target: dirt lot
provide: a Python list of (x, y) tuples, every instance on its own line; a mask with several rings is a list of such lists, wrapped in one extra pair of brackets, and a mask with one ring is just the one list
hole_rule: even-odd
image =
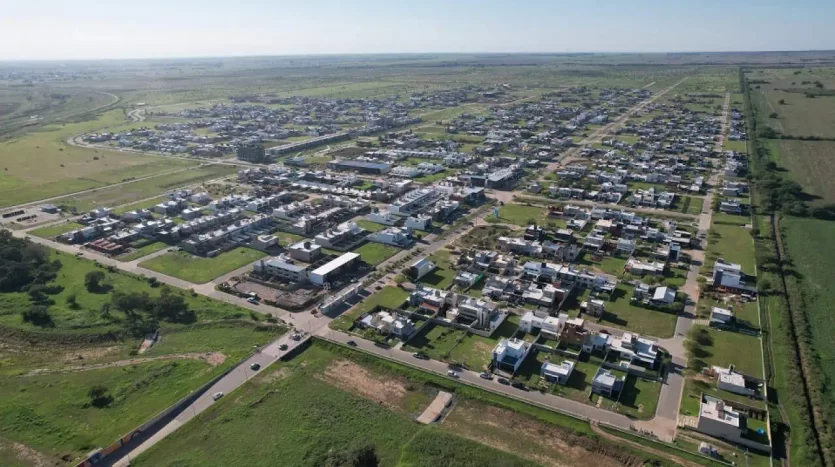
[(565, 432), (556, 427), (513, 412), (471, 401), (466, 401), (458, 404), (441, 424), (444, 429), (476, 441), (504, 450), (509, 451), (543, 465), (556, 467), (593, 465), (597, 467), (613, 466), (641, 466), (643, 460), (619, 451), (613, 446), (602, 445), (597, 441)]
[(327, 382), (344, 390), (361, 396), (368, 399), (373, 400), (390, 409), (397, 410), (401, 409), (401, 402), (408, 392), (403, 381), (393, 377), (383, 377), (373, 374), (362, 366), (347, 360), (338, 360), (331, 363), (320, 378)]

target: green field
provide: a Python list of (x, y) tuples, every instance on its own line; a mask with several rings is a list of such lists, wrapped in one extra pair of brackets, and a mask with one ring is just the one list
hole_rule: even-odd
[(599, 323), (606, 324), (651, 336), (663, 338), (672, 337), (676, 326), (677, 315), (670, 313), (646, 309), (631, 304), (632, 289), (624, 285), (618, 285), (611, 300), (605, 303), (605, 312)]
[(48, 126), (28, 134), (0, 142), (0, 154), (4, 154), (4, 171), (0, 172), (0, 207), (10, 206), (89, 189), (102, 187), (128, 179), (141, 177), (196, 165), (192, 161), (164, 158), (96, 149), (82, 148), (68, 145), (65, 141), (68, 137), (124, 122), (125, 118), (121, 110), (113, 110), (89, 121)]
[[(465, 338), (465, 331), (432, 323), (429, 323), (422, 331), (411, 338), (403, 349), (410, 352), (422, 352), (434, 360), (449, 361), (451, 353), (460, 339)], [(473, 368), (480, 368), (477, 362), (469, 362), (474, 364)]]
[[(768, 145), (771, 159), (781, 168), (789, 171), (788, 178), (799, 183), (808, 194), (820, 198), (819, 204), (835, 202), (835, 188), (831, 182), (835, 174), (835, 142), (829, 141), (769, 140)], [(833, 98), (833, 106), (835, 109), (835, 98)]]
[(402, 250), (388, 245), (377, 243), (368, 242), (353, 251), (354, 253), (358, 253), (363, 261), (373, 266), (376, 266), (390, 258)]
[(763, 378), (762, 355), (758, 338), (740, 333), (709, 328), (705, 328), (709, 333), (712, 343), (704, 347), (705, 355), (701, 358), (710, 366), (714, 365), (725, 367), (732, 365), (739, 371), (758, 378)]
[(436, 269), (419, 280), (424, 283), (434, 288), (445, 289), (452, 284), (457, 271), (451, 261), (450, 253), (445, 250), (440, 250), (432, 254), (428, 259), (436, 265)]
[(157, 241), (148, 244), (142, 247), (121, 255), (116, 258), (120, 261), (127, 262), (135, 260), (146, 256), (169, 247), (169, 245), (165, 243)]
[(235, 168), (230, 166), (213, 165), (166, 174), (114, 187), (98, 189), (95, 191), (79, 195), (69, 196), (53, 201), (54, 204), (81, 212), (98, 207), (110, 207), (133, 202), (147, 198), (178, 188), (207, 181), (229, 175), (235, 172)]
[(708, 235), (708, 245), (706, 250), (706, 254), (705, 268), (711, 268), (717, 258), (722, 258), (726, 261), (741, 264), (743, 272), (747, 274), (753, 275), (755, 271), (754, 268), (754, 246), (751, 234), (751, 230), (738, 226), (722, 224), (717, 224), (715, 221)]
[(84, 226), (76, 222), (67, 222), (59, 224), (35, 229), (29, 232), (30, 234), (47, 239), (51, 239), (65, 233), (83, 228)]
[(545, 225), (552, 219), (548, 217), (548, 211), (544, 208), (533, 206), (527, 206), (519, 204), (506, 204), (499, 208), (499, 216), (497, 221), (501, 223), (508, 223), (526, 227), (532, 221), (539, 225)]
[[(404, 412), (413, 389), (402, 396), (384, 396), (385, 404), (349, 392), (353, 386), (339, 387), (321, 375), (335, 359), (335, 355), (315, 346), (289, 363), (280, 363), (257, 377), (253, 383), (243, 387), (232, 397), (226, 398), (135, 460), (133, 466), (201, 465), (214, 464), (239, 465), (242, 458), (248, 465), (276, 465), (299, 466), (344, 465), (328, 462), (340, 453), (352, 451), (363, 446), (371, 446), (380, 466), (407, 465), (462, 465), (513, 466), (532, 465), (520, 458), (451, 434), (441, 428), (423, 427), (410, 420)], [(251, 442), (254, 433), (260, 433), (258, 442)], [(377, 381), (372, 374), (372, 385)]]
[(196, 256), (186, 252), (180, 251), (165, 254), (143, 262), (138, 266), (194, 283), (202, 284), (252, 263), (266, 255), (265, 253), (245, 247), (238, 247), (211, 258)]
[[(196, 361), (180, 360), (168, 362), (157, 362), (98, 370), (25, 377), (3, 378), (0, 387), (0, 435), (57, 457), (68, 455), (72, 458), (85, 454), (97, 447), (108, 445), (211, 378), (213, 373), (209, 365)], [(105, 407), (99, 408), (92, 405), (88, 392), (95, 385), (105, 386), (113, 400)]]
[(376, 232), (384, 229), (387, 226), (370, 221), (366, 219), (361, 219), (356, 221), (357, 225), (362, 228), (370, 232)]

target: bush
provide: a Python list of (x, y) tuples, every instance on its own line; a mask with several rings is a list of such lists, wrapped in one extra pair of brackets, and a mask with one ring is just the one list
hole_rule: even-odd
[(113, 397), (109, 393), (108, 389), (102, 385), (95, 385), (89, 390), (88, 395), (90, 399), (90, 403), (93, 407), (102, 408), (106, 407), (113, 402)]
[(53, 325), (51, 316), (47, 307), (42, 305), (33, 305), (30, 309), (22, 312), (22, 317), (24, 321), (40, 327), (49, 327)]
[(86, 289), (90, 292), (96, 292), (100, 290), (103, 282), (106, 276), (104, 272), (100, 271), (89, 271), (85, 276), (84, 284)]

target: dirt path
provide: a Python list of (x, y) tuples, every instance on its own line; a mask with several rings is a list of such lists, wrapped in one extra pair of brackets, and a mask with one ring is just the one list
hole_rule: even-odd
[(687, 467), (703, 467), (701, 464), (683, 459), (683, 458), (673, 455), (667, 452), (651, 448), (639, 443), (615, 436), (601, 429), (596, 421), (592, 421), (590, 424), (593, 432), (607, 440), (617, 443), (629, 445), (638, 449), (672, 461)]
[(226, 358), (225, 354), (214, 352), (208, 353), (190, 353), (166, 355), (156, 357), (138, 358), (99, 364), (67, 366), (69, 367), (50, 369), (35, 369), (23, 375), (24, 377), (58, 373), (63, 373), (95, 370), (118, 367), (128, 366), (156, 361), (177, 360), (198, 360), (207, 363), (213, 367), (223, 363)]

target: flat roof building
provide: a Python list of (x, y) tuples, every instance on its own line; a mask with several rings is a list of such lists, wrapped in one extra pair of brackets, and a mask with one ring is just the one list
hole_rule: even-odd
[(327, 283), (334, 277), (339, 275), (340, 273), (354, 265), (360, 258), (360, 254), (348, 252), (309, 273), (310, 282), (316, 285), (323, 286)]

